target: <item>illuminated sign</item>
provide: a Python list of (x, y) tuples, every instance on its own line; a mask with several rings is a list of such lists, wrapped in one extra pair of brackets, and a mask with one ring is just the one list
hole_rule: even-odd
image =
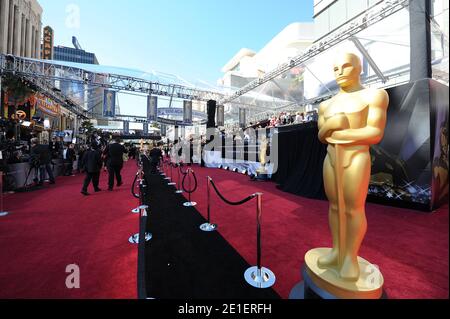
[(36, 95), (36, 108), (40, 110), (45, 113), (54, 117), (58, 116), (60, 113), (60, 107), (57, 103), (41, 94)]
[(43, 31), (44, 33), (43, 39), (43, 43), (42, 58), (46, 60), (52, 60), (53, 58), (53, 54), (54, 36), (54, 32), (52, 28), (48, 26), (46, 27), (45, 27)]

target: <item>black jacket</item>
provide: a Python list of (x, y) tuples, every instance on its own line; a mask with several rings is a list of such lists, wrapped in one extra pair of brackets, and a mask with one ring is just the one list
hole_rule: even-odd
[(108, 146), (107, 151), (108, 159), (107, 164), (110, 166), (119, 166), (123, 165), (123, 156), (126, 152), (126, 150), (124, 146), (118, 143), (113, 143)]
[(69, 149), (71, 148), (67, 149), (67, 152), (65, 161), (69, 162), (70, 161), (75, 161), (76, 159), (76, 154), (74, 149)]
[(37, 163), (40, 165), (44, 165), (51, 164), (52, 157), (51, 156), (50, 149), (49, 145), (37, 145), (31, 149), (31, 162)]
[(91, 149), (87, 151), (86, 151), (83, 157), (82, 161), (81, 166), (86, 172), (91, 173), (96, 173), (100, 172), (102, 165), (101, 157), (101, 153), (97, 150), (93, 150)]
[(150, 152), (150, 156), (152, 164), (157, 165), (159, 162), (163, 157), (162, 151), (158, 148), (153, 148)]

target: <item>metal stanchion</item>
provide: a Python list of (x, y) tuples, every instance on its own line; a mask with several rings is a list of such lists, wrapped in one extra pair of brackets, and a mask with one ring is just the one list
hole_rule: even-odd
[(164, 180), (169, 181), (171, 181), (171, 178), (168, 176), (168, 171), (169, 171), (167, 167), (167, 165), (165, 165), (165, 170), (167, 173), (166, 173), (163, 175), (167, 177), (164, 178)]
[(257, 256), (257, 266), (249, 268), (245, 273), (244, 276), (247, 283), (256, 288), (268, 288), (273, 286), (276, 280), (275, 274), (271, 270), (267, 268), (262, 267), (261, 260), (261, 230), (262, 208), (262, 193), (257, 193)]
[(181, 166), (182, 165), (178, 164), (178, 168), (177, 171), (178, 177), (177, 190), (174, 192), (177, 194), (182, 194), (183, 192), (180, 178), (181, 174), (180, 175)]
[[(191, 194), (192, 192), (193, 191), (188, 191), (188, 202), (185, 202), (183, 205), (186, 207), (193, 207), (197, 205), (197, 203), (196, 202), (192, 202), (191, 198)], [(191, 180), (190, 176), (193, 171), (189, 168), (187, 172), (187, 176), (189, 177), (189, 189), (191, 190)]]
[(201, 225), (200, 228), (202, 231), (207, 232), (211, 232), (217, 230), (218, 226), (216, 224), (212, 224), (210, 221), (210, 189), (211, 179), (208, 175), (207, 180), (207, 210), (208, 222)]
[[(135, 182), (139, 182), (139, 189), (141, 189), (141, 187), (146, 187), (146, 185), (143, 185), (143, 174), (142, 167), (140, 167), (140, 169), (136, 175), (136, 177), (134, 182), (132, 186), (132, 192), (135, 197), (134, 190)], [(142, 193), (140, 190), (139, 195), (139, 205), (141, 206), (143, 203)], [(131, 212), (134, 214), (136, 214), (140, 213), (140, 207), (138, 207), (134, 209), (133, 208)], [(139, 176), (139, 180), (138, 178)]]
[(3, 193), (3, 173), (4, 172), (0, 171), (0, 217), (4, 217), (8, 215), (10, 214), (4, 210)]
[(173, 182), (173, 163), (171, 162), (169, 163), (170, 167), (170, 176), (169, 180), (170, 182), (166, 185), (170, 186), (174, 186), (177, 184)]
[[(139, 244), (140, 240), (140, 234), (138, 233), (134, 235), (132, 235), (129, 239), (129, 243), (134, 244)], [(139, 207), (141, 214), (140, 218), (143, 217), (147, 217), (147, 209), (150, 208), (146, 205), (142, 205)], [(151, 233), (145, 233), (145, 241), (148, 242), (153, 238), (151, 237), (153, 237)]]
[(165, 176), (164, 167), (164, 161), (163, 158), (160, 162), (160, 174), (161, 176)]

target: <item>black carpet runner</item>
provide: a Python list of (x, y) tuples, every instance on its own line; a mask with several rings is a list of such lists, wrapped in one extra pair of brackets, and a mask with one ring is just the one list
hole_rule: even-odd
[(244, 273), (250, 266), (218, 232), (207, 233), (200, 231), (199, 226), (206, 221), (195, 208), (187, 208), (182, 205), (186, 201), (182, 195), (175, 194), (175, 187), (167, 186), (167, 182), (160, 175), (149, 177), (150, 213), (148, 219), (147, 230), (153, 234), (153, 238), (145, 247), (145, 281), (148, 298), (163, 299), (279, 299), (278, 294), (272, 289), (257, 289), (247, 284), (244, 278)]

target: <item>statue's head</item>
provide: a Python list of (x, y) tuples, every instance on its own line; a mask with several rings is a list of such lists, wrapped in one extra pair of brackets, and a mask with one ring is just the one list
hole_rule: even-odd
[(337, 84), (342, 88), (350, 87), (356, 85), (360, 85), (360, 77), (362, 69), (360, 58), (356, 55), (352, 53), (345, 53), (338, 56), (334, 63), (334, 73), (336, 80)]

